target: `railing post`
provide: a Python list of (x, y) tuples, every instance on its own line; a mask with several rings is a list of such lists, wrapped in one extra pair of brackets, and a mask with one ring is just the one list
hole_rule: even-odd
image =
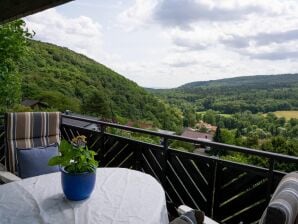
[[(169, 193), (168, 191), (169, 187), (169, 183), (167, 179), (170, 178), (169, 175), (168, 170), (169, 168), (168, 163), (170, 159), (169, 150), (169, 141), (168, 137), (164, 136), (162, 141), (161, 144), (163, 147), (163, 149), (161, 153), (161, 157), (162, 159), (161, 164), (162, 172), (160, 180), (165, 192)], [(175, 205), (176, 206), (178, 205), (173, 202), (175, 201), (171, 202), (167, 200), (167, 207), (168, 211), (176, 211)]]
[(6, 169), (9, 169), (8, 153), (7, 137), (7, 129), (6, 131), (7, 123), (7, 115), (8, 117), (7, 113), (6, 113), (3, 118), (4, 119), (3, 123), (4, 125), (3, 129), (4, 127), (4, 151), (5, 159), (4, 164)]
[(266, 197), (267, 203), (269, 203), (271, 196), (272, 188), (273, 188), (272, 184), (273, 186), (274, 172), (274, 162), (275, 162), (273, 158), (270, 158), (269, 161), (269, 167), (268, 180), (267, 193)]
[(134, 167), (135, 169), (140, 171), (142, 169), (142, 165), (141, 160), (143, 148), (142, 144), (138, 143), (136, 143), (136, 146), (134, 150), (135, 162), (135, 167)]
[(164, 136), (162, 144), (163, 146), (162, 157), (163, 155), (162, 168), (162, 184), (165, 190), (167, 190), (167, 178), (168, 170), (167, 172), (168, 166), (168, 161), (169, 157), (168, 152), (168, 139), (169, 138), (165, 137)]
[(105, 131), (106, 127), (104, 125), (100, 125), (101, 141), (101, 145), (99, 153), (100, 165), (100, 166), (104, 167), (106, 166), (106, 162), (104, 158), (105, 150), (105, 142), (106, 138), (105, 135)]
[[(6, 137), (6, 133), (5, 126), (1, 124), (0, 125), (0, 163), (6, 167), (7, 163), (7, 150)], [(2, 119), (1, 116), (0, 119)]]
[(218, 159), (213, 157), (212, 160), (212, 162), (210, 168), (212, 171), (213, 172), (212, 175), (209, 180), (210, 180), (211, 183), (209, 195), (210, 203), (208, 207), (210, 213), (210, 217), (218, 216), (217, 215), (217, 214), (219, 207), (219, 200), (220, 194), (219, 196), (221, 181), (221, 175), (219, 174), (218, 173), (220, 169), (219, 168)]

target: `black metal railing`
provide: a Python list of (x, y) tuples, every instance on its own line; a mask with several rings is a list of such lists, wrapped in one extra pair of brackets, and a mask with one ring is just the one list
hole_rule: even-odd
[[(67, 115), (62, 115), (62, 121), (61, 130), (62, 138), (69, 140), (78, 135), (86, 135), (89, 147), (98, 153), (97, 158), (100, 162), (100, 167), (121, 167), (139, 170), (155, 177), (162, 185), (165, 190), (167, 199), (169, 212), (174, 214), (175, 208), (181, 204), (185, 204), (191, 207), (201, 209), (209, 216), (221, 223), (257, 223), (267, 205), (272, 194), (278, 183), (285, 173), (274, 169), (274, 165), (279, 162), (294, 163), (298, 164), (298, 158), (290, 156), (241, 147), (206, 141), (192, 139), (174, 135), (169, 135), (147, 130), (111, 123)], [(264, 158), (268, 160), (268, 167), (260, 167), (223, 160), (219, 158), (185, 152), (168, 147), (173, 140), (208, 146), (220, 150), (237, 152)], [(160, 144), (153, 144), (122, 136), (111, 131), (111, 129), (125, 132), (138, 133), (160, 138)], [(92, 123), (98, 125), (99, 131), (78, 127), (73, 121), (73, 125), (63, 122), (64, 118)], [(0, 126), (0, 155), (4, 155), (4, 128)]]
[[(169, 135), (147, 130), (111, 123), (86, 119), (68, 115), (63, 115), (63, 118), (73, 119), (81, 121), (85, 121), (96, 124), (100, 127), (100, 131), (94, 131), (69, 125), (62, 124), (62, 137), (69, 140), (73, 137), (79, 134), (85, 134), (89, 140), (89, 147), (98, 152), (97, 160), (99, 160), (102, 167), (124, 167), (139, 170), (155, 177), (162, 185), (166, 192), (169, 211), (173, 211), (173, 208), (183, 204), (203, 210), (209, 216), (221, 223), (256, 223), (261, 216), (272, 194), (278, 183), (285, 173), (274, 170), (274, 164), (278, 162), (294, 163), (298, 163), (298, 158), (290, 156), (241, 147), (207, 141), (201, 140), (196, 140), (174, 135)], [(221, 150), (243, 153), (267, 159), (269, 166), (265, 168), (223, 160), (219, 158), (184, 152), (170, 148), (168, 142), (175, 140), (208, 146)], [(161, 144), (152, 144), (110, 133), (108, 128), (144, 134), (152, 136), (159, 137)]]

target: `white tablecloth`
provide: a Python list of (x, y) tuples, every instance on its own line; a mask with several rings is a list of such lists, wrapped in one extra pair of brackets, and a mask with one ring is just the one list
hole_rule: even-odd
[(68, 201), (63, 194), (60, 181), (60, 173), (49, 174), (23, 180), (3, 185), (0, 185), (0, 223), (34, 224), (39, 223), (44, 224), (48, 223), (53, 224), (89, 224), (93, 223), (100, 224), (168, 224), (165, 195), (164, 191), (159, 183), (152, 177), (141, 172), (118, 168), (99, 168), (97, 172), (96, 186), (90, 198), (84, 201), (78, 202)]

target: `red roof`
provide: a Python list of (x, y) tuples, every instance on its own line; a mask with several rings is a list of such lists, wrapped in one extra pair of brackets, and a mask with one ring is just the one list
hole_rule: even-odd
[(200, 132), (187, 128), (186, 128), (181, 135), (181, 136), (190, 138), (195, 139), (207, 139), (212, 141), (213, 139), (213, 134)]

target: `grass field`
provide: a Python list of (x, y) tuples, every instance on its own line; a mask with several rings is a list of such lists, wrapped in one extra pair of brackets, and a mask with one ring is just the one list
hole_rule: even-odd
[(298, 119), (298, 111), (277, 111), (273, 113), (278, 117), (284, 117), (288, 120), (292, 118), (294, 118)]
[[(231, 114), (219, 114), (222, 116), (226, 117), (230, 117), (233, 115)], [(207, 112), (204, 111), (200, 111), (202, 112), (197, 112), (195, 113), (203, 115)]]

